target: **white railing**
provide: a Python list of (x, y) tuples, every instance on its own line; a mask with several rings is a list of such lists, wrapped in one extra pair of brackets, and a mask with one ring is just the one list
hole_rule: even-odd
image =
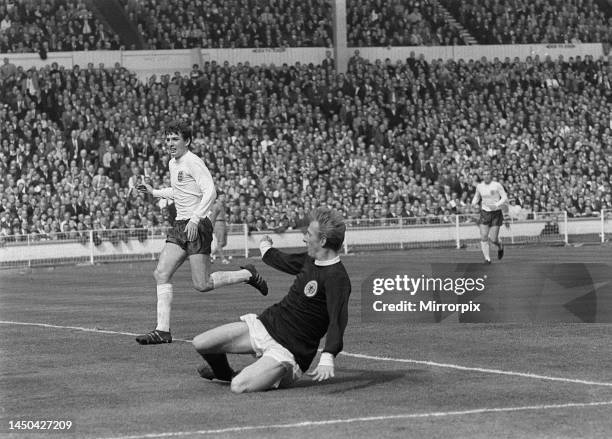
[(612, 209), (601, 210), (601, 243), (604, 243), (612, 238)]
[[(167, 228), (133, 228), (131, 229), (89, 230), (39, 234), (0, 236), (0, 267), (13, 267), (55, 265), (70, 263), (93, 264), (103, 262), (130, 260), (155, 260), (164, 245)], [(366, 249), (450, 248), (467, 248), (476, 247), (479, 239), (479, 231), (476, 223), (478, 215), (470, 214), (439, 216), (348, 220), (344, 252)], [(508, 244), (564, 244), (586, 242), (607, 242), (612, 236), (612, 210), (603, 210), (590, 217), (570, 218), (566, 212), (545, 212), (528, 214), (522, 219), (507, 218), (504, 226), (500, 227), (500, 238)], [(302, 232), (298, 230), (288, 230), (282, 233), (266, 232), (250, 232), (245, 224), (237, 224), (228, 226), (228, 242), (224, 249), (227, 255), (244, 257), (257, 256), (260, 237), (270, 233), (276, 246), (282, 248), (303, 248)]]

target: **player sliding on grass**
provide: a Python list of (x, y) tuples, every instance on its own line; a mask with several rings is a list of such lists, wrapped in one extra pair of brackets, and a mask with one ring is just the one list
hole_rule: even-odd
[(481, 201), (481, 209), (478, 223), (479, 225), (481, 241), (481, 249), (485, 259), (486, 264), (491, 264), (489, 242), (497, 246), (498, 250), (498, 259), (502, 259), (504, 255), (504, 248), (498, 237), (500, 227), (503, 223), (503, 219), (502, 206), (507, 202), (508, 198), (503, 186), (498, 182), (492, 180), (492, 174), (490, 169), (485, 169), (483, 173), (483, 181), (479, 183), (476, 188), (476, 192), (472, 201), (472, 205), (476, 207)]
[(176, 219), (172, 228), (168, 233), (165, 245), (160, 255), (154, 274), (157, 284), (157, 326), (155, 330), (135, 338), (141, 344), (150, 344), (171, 343), (170, 317), (173, 289), (170, 281), (173, 275), (187, 257), (190, 263), (193, 285), (199, 291), (205, 292), (228, 285), (245, 282), (255, 287), (265, 296), (268, 291), (266, 282), (257, 272), (251, 264), (238, 271), (220, 271), (210, 274), (210, 257), (213, 227), (208, 216), (216, 195), (215, 189), (211, 174), (202, 160), (188, 149), (192, 140), (191, 128), (186, 122), (176, 121), (170, 124), (166, 132), (166, 144), (172, 157), (169, 164), (171, 187), (160, 189), (153, 189), (149, 184), (143, 184), (138, 187), (139, 191), (174, 200), (177, 212)]
[[(265, 263), (279, 270), (296, 276), (288, 294), (278, 303), (266, 309), (258, 317), (254, 314), (243, 315), (238, 322), (224, 325), (198, 335), (193, 341), (193, 345), (207, 362), (197, 369), (203, 378), (231, 381), (231, 390), (236, 393), (260, 391), (290, 386), (308, 369), (314, 358), (321, 338), (327, 333), (324, 349), (317, 367), (310, 375), (319, 382), (334, 377), (334, 358), (342, 350), (344, 333), (348, 318), (348, 301), (351, 290), (350, 280), (338, 254), (343, 242), (346, 227), (339, 212), (320, 207), (313, 212), (304, 240), (307, 245), (307, 253), (288, 254), (273, 248), (271, 239), (267, 236), (261, 239), (260, 248)], [(228, 363), (226, 353), (245, 354), (255, 354), (259, 359), (236, 374)]]

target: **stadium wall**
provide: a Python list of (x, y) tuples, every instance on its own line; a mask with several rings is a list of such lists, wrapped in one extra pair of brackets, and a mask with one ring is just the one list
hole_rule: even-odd
[[(102, 62), (106, 68), (111, 68), (118, 64), (136, 73), (140, 79), (145, 79), (153, 75), (180, 73), (187, 74), (195, 63), (200, 65), (204, 62), (213, 61), (220, 63), (227, 62), (231, 65), (248, 62), (253, 65), (281, 65), (285, 63), (292, 65), (297, 62), (318, 64), (332, 54), (331, 49), (320, 47), (314, 48), (270, 48), (248, 49), (198, 49), (139, 51), (91, 51), (69, 52), (50, 52), (46, 60), (42, 60), (36, 53), (10, 54), (10, 62), (25, 69), (33, 67), (40, 68), (55, 62), (67, 68), (77, 65), (83, 68), (92, 62), (96, 68)], [(604, 55), (602, 44), (542, 44), (540, 45), (486, 45), (464, 46), (428, 46), (347, 48), (348, 56), (352, 56), (355, 50), (359, 50), (361, 56), (372, 61), (378, 59), (405, 60), (413, 53), (417, 56), (423, 55), (426, 60), (443, 59), (469, 59), (517, 57), (521, 59), (537, 55), (543, 60), (548, 56), (556, 60), (560, 55), (565, 58), (590, 55), (596, 58)]]
[[(141, 240), (134, 238), (112, 241), (105, 235), (110, 231), (99, 231), (102, 241), (94, 246), (94, 232), (90, 231), (87, 238), (80, 241), (75, 239), (68, 240), (35, 241), (30, 236), (19, 242), (6, 242), (0, 249), (0, 267), (6, 268), (24, 266), (51, 265), (75, 262), (90, 263), (136, 259), (155, 259), (164, 245), (166, 234), (158, 233)], [(397, 226), (352, 226), (346, 231), (345, 250), (373, 249), (459, 247), (467, 247), (479, 241), (479, 231), (475, 224), (462, 222), (455, 216), (455, 221), (447, 224), (425, 224)], [(575, 241), (604, 242), (604, 237), (611, 232), (612, 212), (600, 218), (589, 218), (553, 221), (549, 218), (511, 222), (508, 228), (502, 227), (499, 234), (506, 243), (554, 242), (559, 243), (568, 242), (568, 235)], [(303, 248), (303, 234), (299, 231), (289, 231), (282, 233), (256, 232), (248, 234), (244, 226), (233, 227), (234, 232), (229, 234), (225, 253), (245, 257), (258, 254), (259, 240), (264, 234), (270, 234), (277, 248)], [(552, 221), (559, 227), (550, 233), (546, 228)], [(122, 231), (112, 230), (116, 234)]]
[(206, 61), (214, 61), (221, 64), (227, 61), (231, 65), (248, 62), (252, 65), (281, 65), (285, 63), (293, 65), (297, 62), (318, 64), (332, 54), (331, 49), (318, 47), (314, 48), (298, 48), (278, 49), (270, 48), (248, 49), (194, 49), (143, 51), (89, 51), (67, 52), (50, 52), (46, 60), (40, 59), (36, 53), (10, 54), (10, 62), (27, 70), (32, 67), (41, 68), (54, 62), (66, 68), (72, 68), (77, 65), (84, 69), (88, 63), (93, 63), (96, 68), (102, 63), (107, 68), (111, 68), (118, 64), (136, 73), (140, 80), (146, 79), (154, 74), (158, 76), (178, 72), (185, 74), (190, 72), (194, 64), (202, 65)]
[(422, 55), (428, 61), (440, 59), (447, 60), (451, 59), (478, 60), (484, 57), (491, 60), (496, 57), (502, 60), (507, 57), (511, 59), (518, 58), (524, 60), (528, 57), (540, 56), (541, 61), (549, 57), (555, 61), (560, 55), (565, 59), (571, 57), (591, 55), (596, 59), (604, 55), (603, 45), (599, 43), (589, 43), (587, 44), (545, 44), (523, 45), (487, 45), (453, 46), (402, 47), (382, 47), (348, 48), (352, 51), (358, 50), (361, 56), (372, 61), (379, 59), (383, 60), (388, 58), (392, 61), (404, 60), (413, 54), (417, 56)]

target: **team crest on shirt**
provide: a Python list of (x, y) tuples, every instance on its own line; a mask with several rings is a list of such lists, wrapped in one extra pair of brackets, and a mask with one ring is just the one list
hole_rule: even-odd
[(183, 181), (183, 177), (184, 177), (183, 171), (179, 171), (177, 177), (179, 182), (182, 182)]
[(311, 280), (305, 285), (304, 290), (304, 294), (309, 298), (314, 296), (317, 292), (318, 285), (316, 280)]

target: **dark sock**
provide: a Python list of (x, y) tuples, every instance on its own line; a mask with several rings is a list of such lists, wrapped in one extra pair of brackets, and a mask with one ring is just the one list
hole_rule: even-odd
[(231, 381), (234, 375), (234, 371), (229, 364), (225, 353), (220, 354), (202, 354), (202, 356), (205, 360), (210, 366), (216, 378), (222, 380), (227, 381)]

